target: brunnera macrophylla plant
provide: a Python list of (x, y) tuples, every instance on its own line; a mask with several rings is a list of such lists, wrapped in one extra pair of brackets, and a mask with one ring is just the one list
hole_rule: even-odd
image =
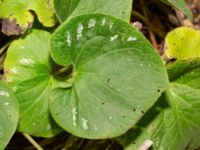
[[(55, 124), (54, 120), (65, 130), (77, 136), (86, 138), (95, 139), (109, 138), (118, 136), (124, 133), (133, 126), (156, 101), (160, 95), (167, 87), (168, 82), (166, 72), (163, 63), (158, 55), (146, 39), (138, 31), (128, 24), (120, 20), (110, 16), (98, 14), (92, 15), (93, 14), (76, 17), (66, 22), (54, 32), (51, 38), (51, 43), (49, 44), (50, 34), (44, 31), (34, 30), (29, 33), (25, 38), (17, 40), (9, 47), (6, 59), (4, 65), (6, 79), (10, 86), (14, 90), (20, 106), (20, 115), (18, 131), (25, 132), (35, 136), (49, 137), (58, 133), (61, 129)], [(52, 64), (49, 52), (51, 44), (51, 55), (54, 61), (58, 64), (70, 68), (72, 65), (72, 71), (65, 75), (66, 79), (58, 80), (52, 72)]]
[[(20, 110), (19, 124), (17, 130), (21, 132), (25, 132), (35, 136), (46, 137), (50, 137), (60, 132), (61, 128), (77, 136), (92, 139), (99, 139), (115, 137), (124, 133), (134, 125), (155, 102), (168, 85), (167, 75), (162, 60), (142, 34), (128, 24), (116, 18), (110, 16), (99, 14), (90, 14), (76, 17), (66, 22), (55, 31), (50, 40), (50, 35), (48, 32), (39, 30), (31, 30), (26, 36), (15, 41), (10, 46), (4, 63), (5, 75), (6, 80), (18, 99)], [(56, 63), (65, 67), (72, 67), (72, 71), (65, 75), (66, 78), (62, 78), (53, 74), (53, 64), (50, 54)]]
[[(33, 19), (27, 10), (32, 9), (36, 12), (40, 21), (44, 24), (49, 22), (49, 27), (56, 23), (52, 9), (52, 3), (54, 3), (56, 14), (61, 24), (53, 34), (43, 30), (31, 29), (18, 39), (12, 42), (8, 49), (4, 64), (4, 75), (5, 81), (0, 83), (0, 149), (4, 149), (15, 131), (17, 131), (39, 137), (51, 137), (56, 135), (64, 130), (76, 136), (89, 139), (100, 139), (113, 138), (124, 134), (119, 140), (125, 149), (138, 149), (143, 142), (148, 139), (153, 143), (153, 149), (176, 149), (181, 150), (186, 147), (190, 149), (198, 147), (198, 140), (190, 140), (199, 135), (199, 128), (200, 124), (198, 120), (195, 123), (195, 118), (199, 117), (198, 102), (199, 95), (198, 86), (198, 61), (188, 61), (185, 56), (191, 54), (184, 51), (184, 59), (177, 62), (170, 67), (165, 68), (163, 61), (151, 45), (140, 32), (128, 23), (131, 11), (131, 0), (101, 0), (97, 1), (85, 0), (73, 0), (68, 6), (66, 1), (59, 1), (55, 0), (48, 3), (50, 11), (45, 15), (41, 15), (43, 10), (42, 6), (47, 6), (45, 0), (41, 1), (41, 7), (38, 7), (39, 1), (33, 2), (34, 7), (28, 4), (24, 5), (25, 1), (19, 1), (17, 5), (13, 5), (13, 0), (0, 1), (0, 10), (6, 13), (0, 13), (1, 19), (8, 19), (12, 23), (14, 18), (19, 28), (20, 35), (28, 28), (28, 21)], [(179, 48), (178, 55), (183, 53), (181, 45), (181, 40), (177, 40), (175, 44), (175, 50), (168, 50), (165, 55), (178, 58), (176, 51), (177, 47)], [(11, 14), (8, 8), (13, 8), (11, 12), (13, 12), (17, 6), (23, 6), (22, 9), (17, 9), (18, 13), (8, 18)], [(175, 134), (177, 135), (174, 141), (169, 142)], [(163, 120), (163, 114), (167, 114), (167, 119)], [(29, 17), (18, 18), (22, 15), (26, 16), (27, 12)], [(183, 134), (175, 132), (178, 130), (183, 130)], [(182, 39), (182, 38), (174, 36), (174, 39)], [(6, 6), (3, 11), (1, 6)], [(40, 20), (40, 16), (46, 17)], [(168, 0), (168, 4), (173, 2)], [(21, 32), (21, 28), (26, 29)], [(169, 48), (171, 44), (167, 44)], [(168, 129), (172, 124), (172, 128)], [(180, 137), (184, 134), (184, 138)]]
[(58, 88), (53, 91), (50, 97), (50, 110), (53, 117), (60, 126), (67, 131), (77, 136), (86, 138), (95, 139), (109, 138), (118, 136), (124, 133), (136, 123), (142, 116), (155, 102), (162, 92), (167, 88), (168, 82), (165, 70), (163, 66), (163, 62), (149, 43), (138, 31), (128, 24), (120, 20), (110, 16), (98, 14), (90, 14), (76, 17), (62, 24), (53, 34), (51, 40), (51, 55), (54, 61), (60, 65), (65, 66), (72, 66), (72, 71), (69, 78), (72, 82), (71, 86), (67, 88)]

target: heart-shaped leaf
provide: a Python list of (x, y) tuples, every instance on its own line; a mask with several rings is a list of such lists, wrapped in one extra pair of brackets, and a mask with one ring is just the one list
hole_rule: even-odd
[[(162, 149), (167, 150), (173, 150), (171, 149), (181, 150), (185, 149), (190, 150), (196, 149), (200, 146), (199, 142), (200, 130), (200, 78), (199, 80), (200, 72), (200, 64), (199, 60), (192, 61), (186, 60), (182, 60), (173, 64), (168, 68), (171, 81), (170, 87), (168, 91), (160, 98), (159, 103), (152, 108), (145, 116), (138, 125), (139, 128), (132, 130), (128, 134), (124, 136), (123, 140), (126, 150), (132, 149), (136, 149), (147, 139), (151, 139), (153, 142), (153, 149), (158, 150)], [(129, 143), (132, 141), (132, 144)]]
[(173, 58), (182, 59), (191, 59), (196, 57), (200, 57), (200, 31), (187, 27), (180, 27), (168, 33), (167, 37), (166, 38), (166, 43), (167, 51), (166, 49), (165, 54), (169, 59)]
[(17, 1), (15, 0), (3, 0), (5, 1), (0, 1), (0, 18), (3, 19), (2, 24), (2, 32), (3, 32), (8, 35), (18, 35), (24, 33), (28, 28), (32, 26), (33, 20), (33, 16), (30, 11), (32, 11), (31, 10), (35, 12), (37, 16), (39, 21), (45, 26), (47, 27), (51, 27), (55, 25), (56, 21), (54, 16), (52, 0), (28, 0), (30, 1), (24, 0)]
[(51, 39), (51, 52), (52, 56), (57, 63), (64, 66), (73, 65), (73, 71), (71, 75), (73, 80), (73, 86), (67, 89), (61, 88), (56, 89), (51, 96), (52, 100), (50, 104), (50, 109), (54, 119), (61, 126), (67, 131), (75, 135), (82, 137), (94, 139), (115, 137), (125, 132), (134, 125), (155, 102), (162, 92), (167, 88), (168, 82), (165, 69), (159, 56), (141, 33), (128, 24), (118, 19), (105, 15), (98, 14), (92, 15), (93, 14), (76, 17), (64, 23), (53, 35)]
[(96, 1), (92, 0), (54, 0), (54, 6), (57, 14), (61, 21), (65, 21), (71, 14), (71, 18), (77, 16), (85, 14), (95, 13), (99, 13), (111, 15), (119, 18), (127, 22), (131, 21), (130, 20), (131, 11), (132, 7), (132, 0), (100, 0)]
[(15, 131), (17, 127), (18, 119), (19, 115), (18, 104), (16, 99), (13, 93), (8, 89), (6, 85), (1, 82), (0, 83), (0, 148), (1, 150), (5, 148)]
[(48, 99), (50, 92), (52, 88), (54, 79), (51, 75), (51, 63), (49, 53), (49, 45), (50, 35), (48, 32), (40, 30), (33, 30), (25, 38), (21, 38), (13, 42), (10, 46), (8, 50), (4, 65), (5, 76), (7, 81), (15, 92), (17, 98), (20, 105), (20, 117), (18, 129), (19, 131), (28, 133), (35, 136), (40, 136), (49, 137), (57, 134), (60, 130), (51, 117), (49, 112)]

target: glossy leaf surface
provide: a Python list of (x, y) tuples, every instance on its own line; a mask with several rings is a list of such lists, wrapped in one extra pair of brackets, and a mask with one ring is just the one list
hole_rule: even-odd
[(51, 54), (54, 60), (59, 64), (64, 66), (73, 65), (72, 79), (74, 84), (68, 89), (59, 88), (54, 91), (50, 105), (51, 112), (57, 123), (67, 131), (75, 135), (82, 137), (94, 139), (103, 138), (109, 138), (117, 136), (125, 132), (135, 124), (151, 106), (155, 103), (161, 92), (167, 88), (168, 83), (166, 73), (162, 62), (158, 55), (141, 33), (128, 24), (118, 19), (104, 15), (85, 15), (74, 18), (64, 23), (53, 35), (51, 39)]
[(20, 118), (19, 123), (18, 130), (22, 132), (26, 132), (32, 135), (37, 136), (49, 137), (57, 134), (60, 130), (51, 117), (49, 111), (48, 99), (52, 88), (54, 79), (51, 75), (51, 62), (49, 52), (49, 45), (50, 35), (48, 32), (40, 30), (33, 30), (25, 37), (20, 39), (13, 42), (9, 48), (4, 64), (5, 74), (7, 82), (9, 82), (10, 86), (15, 93), (17, 98), (20, 105)]
[(8, 88), (4, 83), (0, 82), (0, 149), (4, 149), (13, 135), (17, 127), (18, 120), (19, 116), (19, 110), (17, 101), (15, 96)]

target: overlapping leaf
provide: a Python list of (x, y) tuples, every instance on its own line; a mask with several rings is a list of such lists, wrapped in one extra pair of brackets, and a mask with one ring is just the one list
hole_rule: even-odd
[(18, 104), (14, 94), (8, 89), (6, 85), (4, 85), (1, 81), (0, 83), (0, 149), (4, 149), (8, 143), (15, 131), (17, 127), (18, 119), (19, 115)]
[(185, 1), (186, 0), (162, 0), (163, 2), (171, 6), (171, 5), (180, 10), (181, 10), (191, 21), (193, 17), (192, 14), (191, 10), (190, 10)]
[(100, 0), (96, 1), (92, 0), (54, 0), (54, 6), (58, 16), (62, 22), (63, 21), (66, 20), (71, 14), (71, 18), (77, 16), (85, 14), (95, 13), (99, 13), (111, 15), (119, 18), (127, 22), (129, 22), (131, 13), (132, 5), (132, 0), (116, 0), (118, 1), (112, 0)]
[(154, 142), (153, 149), (158, 150), (162, 149), (167, 150), (173, 150), (171, 149), (181, 150), (185, 149), (190, 150), (197, 149), (200, 145), (200, 141), (198, 137), (200, 136), (200, 71), (199, 48), (199, 32), (189, 28), (182, 28), (176, 29), (170, 33), (169, 33), (166, 39), (168, 48), (165, 54), (171, 58), (177, 58), (176, 62), (168, 65), (168, 73), (170, 81), (171, 81), (169, 89), (167, 90), (159, 100), (159, 101), (141, 120), (137, 125), (137, 128), (134, 129), (120, 139), (126, 150), (133, 149), (137, 149), (145, 140), (150, 139)]
[[(145, 140), (150, 139), (154, 142), (153, 149), (158, 150), (162, 149), (167, 150), (175, 149), (178, 150), (184, 150), (182, 149), (192, 150), (198, 148), (200, 145), (199, 143), (200, 141), (198, 137), (200, 136), (200, 96), (200, 63), (187, 61), (183, 60), (185, 61), (180, 61), (172, 65), (169, 70), (172, 79), (169, 90), (160, 98), (159, 103), (152, 108), (139, 123), (137, 128), (132, 130), (126, 135), (122, 139), (124, 146), (126, 150), (133, 149), (137, 149)], [(181, 74), (181, 75), (177, 77), (177, 74)], [(180, 67), (182, 69), (176, 69)]]
[(17, 0), (19, 1), (13, 0), (3, 0), (5, 1), (0, 1), (0, 18), (3, 19), (2, 31), (6, 34), (9, 35), (18, 35), (24, 33), (30, 26), (31, 28), (34, 19), (32, 13), (29, 11), (33, 11), (37, 14), (38, 19), (43, 25), (47, 27), (51, 27), (55, 25), (56, 21), (54, 16), (52, 0)]
[(49, 111), (48, 100), (49, 94), (52, 88), (54, 79), (51, 75), (51, 63), (49, 55), (49, 43), (50, 35), (48, 32), (39, 30), (34, 30), (25, 37), (20, 39), (13, 42), (9, 48), (4, 64), (5, 76), (7, 80), (10, 84), (10, 86), (15, 93), (17, 98), (20, 105), (20, 119), (19, 123), (18, 130), (22, 132), (26, 132), (32, 135), (48, 137), (57, 134), (60, 130), (51, 117)]
[(200, 57), (200, 31), (187, 27), (180, 27), (168, 33), (166, 40), (167, 50), (166, 49), (165, 54), (169, 59), (173, 58), (180, 59), (191, 59), (196, 57)]
[(60, 88), (56, 89), (52, 95), (52, 99), (50, 105), (50, 109), (54, 119), (61, 126), (67, 131), (77, 136), (94, 139), (103, 138), (109, 138), (117, 136), (125, 132), (135, 124), (151, 106), (155, 103), (161, 92), (167, 88), (167, 76), (162, 61), (151, 46), (139, 32), (131, 26), (122, 21), (112, 17), (98, 14), (94, 15), (93, 14), (76, 17), (64, 23), (53, 35), (51, 41), (51, 53), (54, 60), (59, 64), (65, 66), (73, 65), (73, 72), (71, 73), (73, 84), (69, 89)]

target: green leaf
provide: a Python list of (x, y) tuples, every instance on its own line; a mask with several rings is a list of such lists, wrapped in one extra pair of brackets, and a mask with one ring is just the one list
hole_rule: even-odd
[(54, 6), (58, 16), (59, 16), (60, 20), (63, 21), (67, 19), (70, 15), (70, 19), (71, 18), (85, 14), (98, 13), (106, 14), (117, 17), (127, 22), (129, 22), (132, 8), (132, 0), (116, 0), (118, 1), (112, 0), (100, 0), (96, 1), (92, 0), (54, 0)]
[(165, 69), (159, 56), (141, 33), (128, 24), (120, 20), (106, 15), (96, 14), (94, 15), (85, 15), (74, 18), (64, 23), (61, 27), (56, 30), (51, 39), (51, 54), (54, 60), (59, 64), (64, 66), (73, 65), (73, 71), (71, 75), (73, 80), (73, 85), (69, 88), (59, 88), (54, 91), (51, 97), (50, 110), (54, 119), (61, 126), (67, 131), (77, 136), (93, 139), (111, 138), (122, 134), (132, 127), (155, 102), (160, 95), (168, 86), (168, 82)]
[(168, 58), (187, 59), (191, 59), (196, 57), (200, 57), (200, 31), (187, 27), (181, 27), (174, 30), (169, 33), (168, 34), (166, 38), (166, 43), (167, 51), (166, 49), (165, 54)]
[[(20, 1), (12, 0), (3, 0), (5, 1), (0, 1), (0, 18), (3, 19), (3, 25), (5, 24), (5, 26), (3, 26), (2, 27), (4, 33), (8, 35), (11, 35), (16, 34), (16, 35), (24, 33), (27, 29), (31, 27), (33, 22), (34, 18), (31, 12), (29, 11), (33, 11), (35, 12), (37, 16), (39, 21), (45, 26), (47, 27), (51, 27), (55, 25), (56, 21), (54, 16), (52, 0), (28, 0), (30, 1), (24, 0), (18, 0)], [(8, 30), (13, 30), (15, 31), (10, 31)]]
[(185, 1), (186, 0), (160, 0), (167, 4), (171, 6), (173, 6), (178, 9), (181, 10), (191, 21), (193, 19), (193, 15), (191, 11), (187, 5)]
[(48, 99), (55, 79), (51, 75), (51, 62), (49, 52), (49, 45), (50, 35), (48, 32), (40, 30), (33, 30), (25, 37), (19, 39), (13, 42), (10, 46), (8, 50), (4, 65), (5, 76), (7, 81), (12, 89), (15, 93), (17, 98), (20, 105), (20, 118), (19, 123), (18, 130), (22, 132), (26, 132), (32, 135), (37, 136), (49, 137), (57, 134), (60, 130), (51, 117), (49, 112)]
[[(146, 139), (150, 139), (154, 142), (153, 149), (158, 150), (162, 149), (167, 150), (173, 150), (171, 149), (181, 150), (185, 149), (190, 150), (194, 150), (200, 146), (199, 142), (200, 130), (200, 77), (200, 64), (198, 59), (198, 63), (190, 60), (181, 60), (169, 66), (169, 74), (171, 78), (170, 89), (160, 98), (159, 102), (160, 104), (155, 105), (142, 119), (138, 125), (140, 129), (133, 130), (122, 138), (126, 150), (133, 149), (137, 149)], [(130, 144), (131, 141), (135, 141), (136, 144)], [(141, 131), (137, 136), (134, 133), (138, 132)], [(155, 113), (157, 110), (157, 114)]]
[(80, 0), (54, 0), (54, 6), (57, 16), (61, 22), (65, 21), (72, 13), (77, 6), (79, 4)]
[(4, 83), (0, 82), (0, 148), (1, 150), (5, 148), (15, 131), (17, 127), (18, 119), (19, 115), (18, 105), (17, 101), (14, 95), (8, 88)]

